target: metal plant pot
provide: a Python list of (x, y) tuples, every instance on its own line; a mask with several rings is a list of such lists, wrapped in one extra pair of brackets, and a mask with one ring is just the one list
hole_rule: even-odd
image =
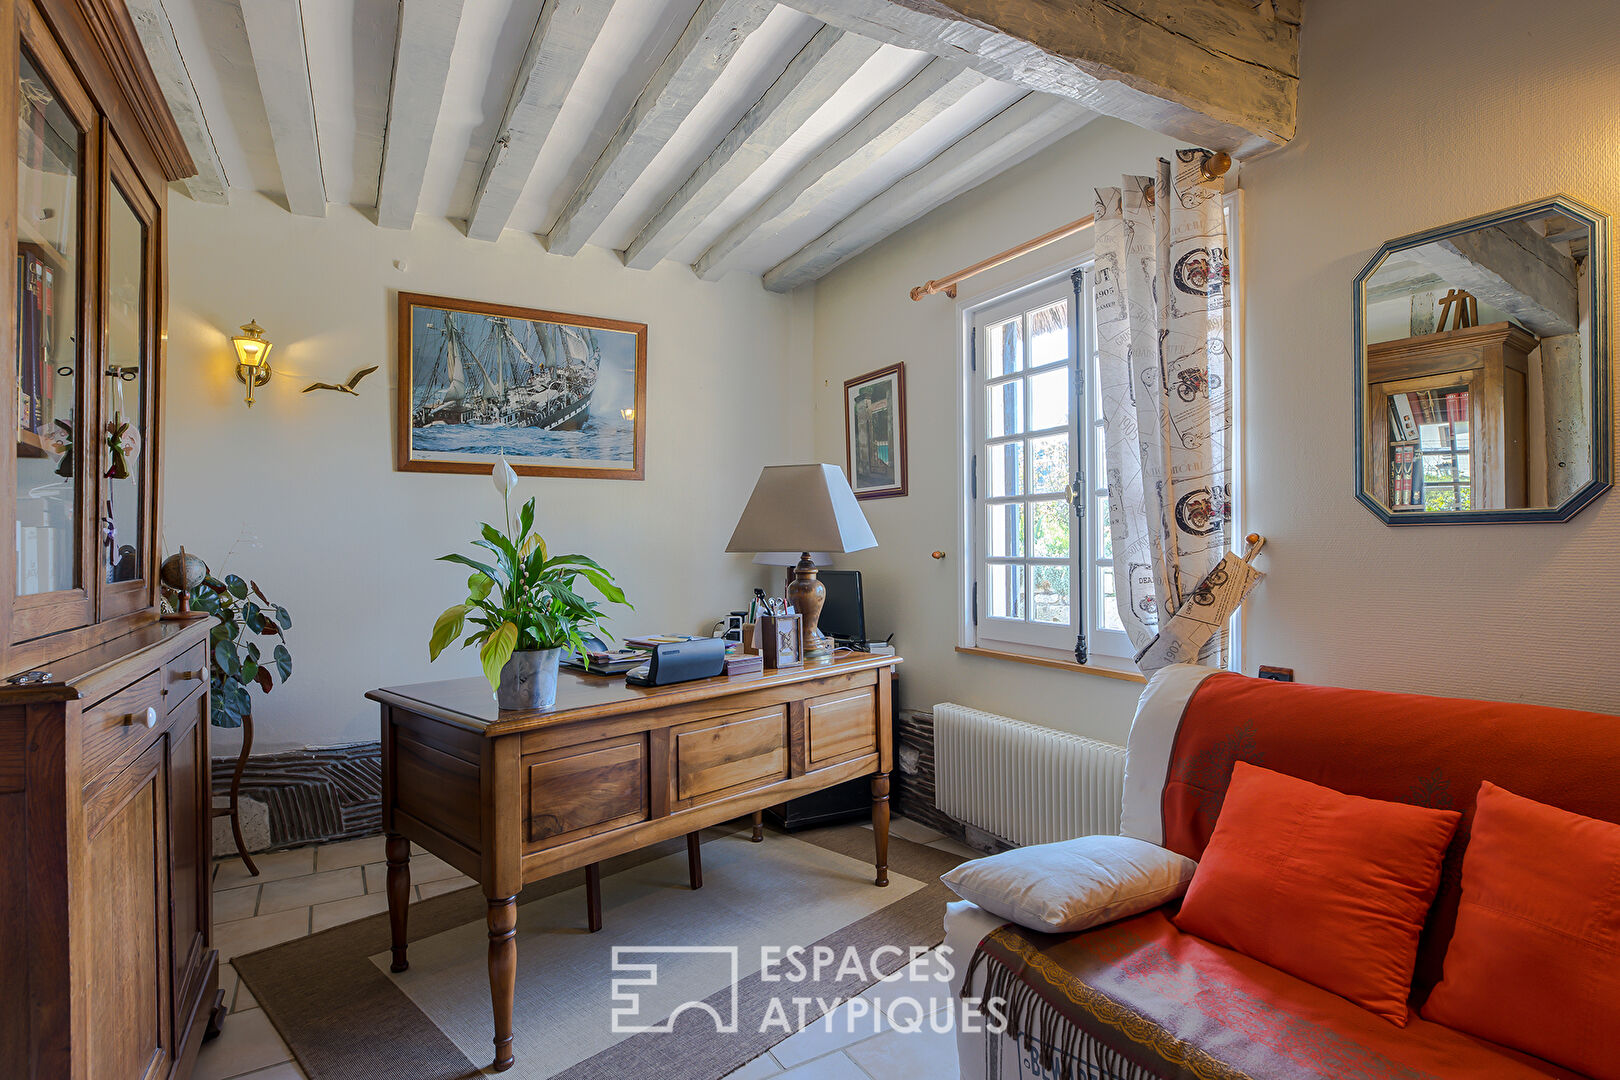
[(505, 710), (549, 708), (555, 704), (561, 648), (515, 651), (502, 668), (496, 696), (499, 708)]

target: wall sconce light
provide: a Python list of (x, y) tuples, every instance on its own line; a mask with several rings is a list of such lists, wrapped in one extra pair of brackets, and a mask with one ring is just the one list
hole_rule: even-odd
[(636, 413), (634, 407), (630, 408), (625, 408), (620, 410), (622, 419), (633, 421), (635, 418)]
[(268, 382), (273, 373), (267, 359), (274, 345), (263, 338), (264, 328), (252, 320), (240, 328), (243, 333), (230, 339), (238, 357), (237, 378), (247, 386), (246, 405), (251, 408), (254, 403), (254, 390)]

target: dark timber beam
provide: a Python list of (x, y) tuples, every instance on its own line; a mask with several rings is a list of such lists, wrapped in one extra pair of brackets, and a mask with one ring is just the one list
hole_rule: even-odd
[(1110, 115), (1193, 144), (1246, 156), (1286, 144), (1295, 134), (1300, 0), (859, 0), (783, 0), (789, 5), (840, 29), (958, 61), (990, 77), (1036, 91), (1068, 98), (1094, 112)]

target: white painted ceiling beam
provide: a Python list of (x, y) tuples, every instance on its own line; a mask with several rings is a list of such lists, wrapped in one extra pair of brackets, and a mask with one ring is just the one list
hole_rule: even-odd
[(735, 267), (737, 256), (754, 237), (773, 235), (787, 224), (810, 215), (828, 194), (853, 181), (908, 137), (987, 79), (983, 75), (937, 58), (798, 171), (744, 219), (727, 230), (693, 263), (693, 271), (706, 280), (716, 280)]
[(567, 256), (579, 252), (709, 89), (746, 37), (759, 27), (775, 4), (770, 0), (703, 0), (673, 50), (660, 66), (579, 188), (565, 207), (547, 239), (547, 250)]
[(377, 224), (386, 228), (409, 229), (414, 221), (463, 7), (463, 0), (400, 0), (400, 5), (377, 205)]
[(885, 42), (960, 61), (995, 79), (1076, 101), (1087, 108), (1193, 144), (1245, 156), (1288, 143), (1296, 128), (1300, 0), (1272, 0), (1264, 3), (1121, 0), (783, 0), (786, 4), (832, 25)]
[(1574, 260), (1536, 232), (1525, 221), (1514, 221), (1441, 239), (1397, 253), (1434, 273), (1445, 283), (1462, 289), (1521, 322), (1540, 336), (1555, 336), (1573, 333), (1579, 329), (1578, 301), (1578, 274)]
[(790, 138), (881, 48), (878, 42), (823, 26), (791, 61), (784, 72), (641, 231), (623, 254), (627, 267), (649, 269), (665, 257), (671, 249), (705, 221), (738, 186), (764, 164)]
[(816, 279), (963, 192), (1024, 161), (1044, 147), (1084, 125), (1097, 114), (1073, 103), (1041, 94), (1029, 94), (858, 209), (764, 275), (764, 287), (782, 293)]
[(321, 163), (300, 0), (239, 0), (289, 211), (304, 216), (325, 217), (326, 195)]
[(540, 15), (481, 176), (467, 225), (467, 236), (493, 242), (504, 229), (535, 166), (544, 143), (612, 7), (612, 0), (548, 0)]
[(126, 0), (126, 4), (147, 57), (199, 173), (179, 183), (190, 197), (199, 202), (224, 205), (228, 202), (228, 182), (195, 88), (176, 41), (173, 29), (161, 0)]

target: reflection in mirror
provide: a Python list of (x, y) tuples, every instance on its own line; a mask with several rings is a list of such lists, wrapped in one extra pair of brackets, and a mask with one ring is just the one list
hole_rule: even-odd
[(1386, 244), (1357, 280), (1361, 385), (1358, 467), (1361, 497), (1389, 523), (1566, 518), (1607, 485), (1607, 423), (1597, 404), (1606, 400), (1606, 310), (1593, 302), (1606, 275), (1606, 217), (1561, 197)]

